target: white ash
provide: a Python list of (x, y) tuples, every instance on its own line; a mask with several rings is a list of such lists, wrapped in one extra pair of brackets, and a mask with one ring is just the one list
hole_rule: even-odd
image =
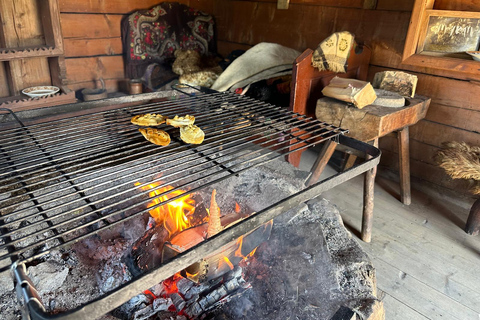
[(0, 273), (0, 296), (9, 292), (13, 290), (14, 289), (14, 285), (13, 278), (12, 278), (10, 270), (7, 270)]
[(61, 287), (66, 279), (69, 271), (64, 265), (57, 262), (52, 262), (48, 261), (39, 264), (36, 266), (29, 267), (27, 270), (29, 275), (39, 294), (44, 294), (49, 292), (54, 291)]

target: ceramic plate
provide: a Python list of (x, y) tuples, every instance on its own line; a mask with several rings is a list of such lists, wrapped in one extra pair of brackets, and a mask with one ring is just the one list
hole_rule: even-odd
[(22, 93), (32, 98), (40, 97), (54, 94), (58, 92), (59, 92), (59, 88), (55, 86), (36, 86), (34, 87), (30, 87), (22, 90)]

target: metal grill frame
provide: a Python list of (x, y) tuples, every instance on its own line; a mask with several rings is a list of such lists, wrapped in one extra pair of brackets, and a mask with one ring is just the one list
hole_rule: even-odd
[[(323, 180), (255, 214), (185, 252), (158, 268), (150, 271), (104, 295), (78, 308), (56, 315), (46, 314), (33, 285), (27, 276), (25, 264), (48, 253), (52, 248), (25, 259), (18, 259), (19, 252), (10, 250), (7, 256), (0, 254), (0, 259), (13, 258), (11, 269), (17, 284), (18, 292), (22, 295), (32, 319), (91, 319), (103, 315), (124, 303), (131, 298), (198, 261), (199, 257), (208, 256), (223, 245), (232, 241), (283, 213), (317, 196), (325, 191), (373, 168), (379, 163), (380, 151), (368, 144), (344, 136), (345, 130), (284, 109), (241, 96), (215, 92), (209, 90), (201, 92), (181, 90), (184, 100), (148, 103), (151, 99), (176, 96), (175, 92), (139, 95), (132, 97), (107, 99), (97, 102), (87, 102), (74, 105), (79, 109), (86, 108), (91, 109), (94, 113), (25, 126), (6, 129), (7, 134), (21, 129), (23, 137), (29, 137), (55, 170), (59, 170), (58, 160), (51, 156), (35, 138), (34, 130), (38, 127), (73, 122), (81, 122), (83, 118), (89, 123), (95, 121), (95, 117), (101, 114), (107, 115), (127, 109), (128, 121), (133, 114), (152, 112), (168, 114), (168, 105), (172, 105), (191, 108), (201, 128), (205, 128), (206, 138), (203, 144), (196, 146), (189, 146), (172, 139), (173, 145), (163, 149), (175, 152), (184, 152), (196, 156), (195, 160), (205, 159), (227, 175), (201, 184), (200, 189), (262, 164), (261, 158), (271, 155), (270, 161), (299, 150), (304, 150), (319, 143), (333, 139), (339, 144), (364, 155), (368, 160), (350, 169)], [(262, 148), (263, 155), (259, 158), (248, 158), (246, 162), (231, 165), (231, 160), (219, 163), (218, 141), (224, 141), (223, 147), (235, 142), (232, 139), (242, 138), (246, 140), (234, 146), (232, 154), (236, 154), (238, 146), (250, 144), (256, 140), (262, 145), (261, 138), (249, 139), (263, 132), (269, 132), (267, 141), (285, 152), (273, 151), (268, 148)], [(240, 129), (229, 133), (222, 133), (229, 130), (227, 126), (216, 128), (216, 118), (211, 113), (219, 108), (229, 115), (238, 116)], [(111, 223), (61, 244), (57, 248), (69, 246), (101, 230), (124, 221), (124, 219)], [(0, 237), (5, 241), (12, 232), (6, 229), (3, 215), (0, 222)], [(153, 148), (146, 140), (135, 144), (147, 151)], [(79, 227), (85, 228), (99, 221), (104, 221), (105, 215), (95, 220)], [(288, 144), (278, 141), (279, 134), (290, 139)], [(137, 106), (121, 106), (117, 109), (111, 105), (141, 103)], [(152, 209), (151, 207), (126, 218), (130, 219)], [(73, 183), (72, 187), (81, 194), (81, 188)], [(8, 248), (9, 243), (3, 243), (0, 248)], [(91, 173), (98, 174), (102, 169), (98, 168)], [(136, 132), (135, 126), (127, 124), (134, 129), (126, 131)], [(0, 150), (4, 147), (0, 137)], [(58, 137), (59, 131), (55, 130), (53, 134)], [(169, 199), (169, 202), (185, 195)], [(61, 239), (58, 233), (53, 239)], [(185, 188), (183, 184), (174, 189)], [(103, 108), (108, 110), (99, 111), (98, 107)], [(53, 220), (46, 216), (46, 222)], [(155, 206), (163, 205), (168, 202), (163, 202)], [(67, 129), (66, 133), (71, 134), (71, 130)], [(206, 153), (212, 148), (213, 153)], [(194, 188), (187, 193), (195, 192)]]

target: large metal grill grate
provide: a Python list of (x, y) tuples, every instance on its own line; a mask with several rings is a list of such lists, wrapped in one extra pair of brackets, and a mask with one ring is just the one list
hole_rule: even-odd
[[(284, 155), (343, 134), (346, 130), (290, 112), (285, 109), (253, 100), (244, 96), (221, 93), (208, 93), (127, 107), (44, 123), (1, 130), (0, 136), (0, 271), (6, 270), (12, 262), (22, 263), (32, 261), (53, 249), (70, 245), (92, 234), (146, 212), (164, 203), (147, 208), (149, 192), (171, 185), (176, 190), (191, 192)], [(161, 125), (173, 139), (168, 147), (156, 146), (145, 140), (130, 120), (132, 116), (140, 113), (158, 113), (170, 117), (188, 114), (196, 116), (195, 124), (205, 131), (205, 141), (199, 145), (190, 145), (180, 141), (178, 128)], [(152, 182), (156, 185), (152, 190), (141, 190)]]

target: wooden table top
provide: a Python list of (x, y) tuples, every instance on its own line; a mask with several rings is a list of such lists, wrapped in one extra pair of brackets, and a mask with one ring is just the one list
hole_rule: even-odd
[(425, 117), (430, 103), (431, 99), (424, 96), (417, 95), (413, 98), (406, 98), (406, 106), (397, 108), (387, 107), (372, 105), (359, 109), (351, 105), (347, 105), (340, 101), (336, 102), (332, 100), (331, 104), (321, 106), (317, 108), (316, 113), (317, 119), (321, 120), (346, 129), (350, 131), (347, 135), (358, 140), (365, 141), (370, 141), (382, 137), (389, 133), (414, 124)]

